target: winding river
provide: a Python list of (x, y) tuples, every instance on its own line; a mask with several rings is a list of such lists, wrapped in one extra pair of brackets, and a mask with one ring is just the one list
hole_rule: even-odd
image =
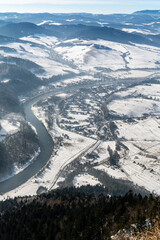
[[(76, 86), (68, 87), (56, 89), (41, 94), (37, 96), (33, 97), (26, 102), (24, 104), (25, 119), (32, 124), (35, 128), (36, 129), (39, 140), (39, 144), (41, 151), (35, 161), (22, 171), (16, 175), (15, 175), (8, 179), (1, 182), (0, 183), (0, 194), (2, 194), (10, 191), (18, 187), (23, 184), (41, 170), (45, 165), (50, 158), (50, 157), (52, 153), (54, 144), (52, 139), (46, 128), (44, 126), (36, 117), (33, 113), (31, 109), (32, 105), (41, 100), (50, 96), (55, 95), (59, 93), (67, 92), (73, 89), (78, 89), (82, 87), (82, 85), (78, 85)], [(85, 87), (89, 87), (92, 85), (90, 84), (86, 84)]]
[(35, 128), (39, 139), (39, 143), (41, 151), (39, 155), (35, 161), (22, 171), (16, 175), (2, 182), (0, 182), (0, 193), (5, 193), (10, 191), (18, 187), (23, 184), (33, 176), (40, 170), (42, 169), (49, 159), (52, 153), (54, 144), (52, 139), (51, 137), (44, 126), (36, 117), (33, 113), (31, 109), (32, 105), (38, 101), (42, 99), (51, 95), (57, 94), (61, 90), (52, 90), (54, 91), (50, 92), (34, 97), (26, 102), (25, 104), (24, 102), (24, 109), (26, 121), (30, 122)]

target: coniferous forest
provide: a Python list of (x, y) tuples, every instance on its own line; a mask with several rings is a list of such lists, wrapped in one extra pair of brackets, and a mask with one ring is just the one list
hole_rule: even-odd
[(96, 191), (94, 187), (82, 187), (78, 189), (72, 188), (53, 191), (49, 193), (33, 197), (27, 197), (11, 199), (0, 203), (0, 239), (7, 240), (53, 240), (51, 239), (60, 240), (87, 240), (91, 239), (94, 240), (111, 239), (110, 237), (115, 234), (121, 229), (129, 229), (132, 224), (136, 224), (137, 231), (145, 226), (145, 220), (148, 219), (151, 221), (155, 219), (160, 211), (160, 199), (151, 195), (143, 197), (139, 194), (133, 194), (131, 190), (123, 196), (118, 196), (112, 197), (100, 192)]

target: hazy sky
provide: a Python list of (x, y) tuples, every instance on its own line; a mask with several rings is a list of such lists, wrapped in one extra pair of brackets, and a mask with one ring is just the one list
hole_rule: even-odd
[(0, 12), (7, 12), (11, 11), (22, 12), (54, 12), (81, 12), (104, 13), (130, 13), (138, 10), (151, 9), (160, 9), (160, 0), (152, 0), (154, 1), (146, 0), (0, 0)]

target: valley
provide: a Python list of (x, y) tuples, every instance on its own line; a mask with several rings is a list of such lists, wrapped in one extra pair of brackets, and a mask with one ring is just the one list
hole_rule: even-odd
[[(137, 34), (140, 30), (130, 33), (127, 23), (123, 23), (123, 29), (113, 28), (114, 22), (110, 22), (109, 26), (99, 26), (92, 21), (93, 26), (81, 24), (74, 25), (70, 23), (57, 25), (45, 20), (40, 23), (35, 22), (31, 24), (13, 22), (16, 31), (12, 32), (10, 23), (0, 29), (5, 36), (0, 36), (0, 89), (1, 93), (0, 98), (0, 143), (8, 154), (8, 147), (12, 149), (8, 162), (12, 162), (9, 172), (4, 169), (1, 173), (5, 172), (0, 179), (0, 201), (18, 196), (34, 195), (49, 191), (53, 189), (73, 186), (78, 187), (86, 185), (101, 186), (107, 189), (110, 185), (115, 187), (115, 194), (123, 194), (130, 189), (136, 192), (160, 194), (160, 80), (160, 47), (154, 36), (156, 28), (146, 30), (152, 37), (143, 33)], [(16, 135), (19, 140), (26, 128), (28, 133), (23, 134), (23, 147), (20, 143), (15, 151), (20, 156), (21, 149), (26, 148), (25, 155), (16, 160), (13, 147), (16, 142)], [(9, 138), (13, 139), (13, 146), (9, 146)]]

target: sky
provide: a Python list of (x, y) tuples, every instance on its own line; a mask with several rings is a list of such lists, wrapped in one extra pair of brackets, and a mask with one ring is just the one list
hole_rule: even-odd
[(60, 13), (65, 12), (63, 13), (74, 12), (79, 12), (102, 13), (107, 14), (114, 13), (133, 13), (131, 12), (147, 9), (155, 10), (159, 10), (160, 8), (160, 0), (106, 0), (0, 0), (0, 12), (43, 12)]

